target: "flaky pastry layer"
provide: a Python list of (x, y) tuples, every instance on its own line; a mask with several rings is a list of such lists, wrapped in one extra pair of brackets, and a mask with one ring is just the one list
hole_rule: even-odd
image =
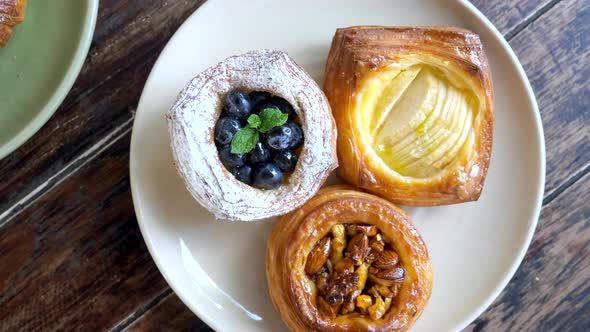
[[(168, 129), (176, 167), (190, 193), (203, 206), (218, 218), (239, 221), (251, 221), (285, 214), (300, 206), (317, 192), (331, 172), (337, 167), (336, 148), (336, 126), (326, 97), (310, 76), (283, 51), (261, 49), (228, 58), (218, 64), (207, 69), (192, 79), (179, 95), (175, 104), (167, 114)], [(285, 183), (276, 189), (264, 190), (253, 187), (239, 181), (222, 165), (214, 140), (214, 128), (222, 111), (223, 97), (231, 89), (241, 89), (245, 91), (266, 91), (286, 99), (290, 103), (301, 122), (305, 140), (296, 168)]]
[[(388, 201), (373, 195), (355, 190), (348, 186), (331, 186), (323, 189), (314, 197), (299, 209), (286, 215), (274, 226), (267, 246), (266, 269), (268, 285), (273, 304), (290, 330), (296, 331), (406, 331), (421, 314), (431, 296), (433, 276), (428, 250), (414, 225), (403, 211)], [(376, 226), (382, 234), (391, 240), (401, 262), (406, 270), (406, 274), (397, 296), (390, 309), (382, 318), (375, 320), (357, 313), (340, 315), (332, 319), (321, 314), (317, 304), (318, 292), (305, 270), (308, 255), (316, 243), (330, 232), (331, 228), (339, 224), (360, 224)]]
[[(464, 29), (436, 27), (397, 27), (359, 26), (336, 30), (327, 63), (324, 90), (330, 101), (339, 132), (337, 146), (340, 166), (337, 172), (345, 181), (404, 205), (423, 206), (442, 205), (477, 200), (481, 194), (491, 155), (493, 128), (493, 93), (490, 70), (480, 39), (476, 34)], [(395, 150), (390, 153), (394, 165), (384, 158), (377, 149), (382, 146), (374, 142), (376, 134), (369, 129), (374, 124), (368, 125), (372, 110), (366, 110), (367, 89), (381, 74), (398, 71), (407, 71), (417, 66), (425, 68), (435, 78), (430, 80), (445, 82), (449, 91), (466, 95), (464, 103), (468, 104), (460, 115), (460, 120), (468, 123), (452, 124), (458, 128), (467, 128), (461, 135), (452, 132), (454, 127), (450, 126), (447, 135), (456, 140), (457, 147), (449, 144), (448, 150), (430, 164), (426, 142), (413, 148), (404, 147), (407, 127), (400, 129), (397, 145), (404, 156)], [(419, 126), (420, 121), (429, 122), (437, 131), (441, 125), (426, 116), (411, 118), (415, 123), (411, 134), (424, 139), (430, 139), (424, 133), (424, 127)], [(436, 134), (432, 135), (433, 144), (438, 144)], [(391, 126), (401, 126), (394, 122)]]

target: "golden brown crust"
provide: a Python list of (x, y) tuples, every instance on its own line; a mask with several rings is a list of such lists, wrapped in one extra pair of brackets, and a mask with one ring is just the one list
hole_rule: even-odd
[[(432, 288), (432, 270), (429, 256), (426, 246), (412, 223), (404, 212), (391, 203), (376, 196), (354, 190), (347, 186), (334, 186), (323, 189), (302, 207), (284, 216), (274, 227), (268, 242), (266, 263), (267, 281), (273, 303), (283, 320), (292, 331), (406, 331), (421, 314), (430, 297)], [(396, 299), (390, 310), (381, 319), (375, 320), (357, 314), (341, 315), (331, 319), (321, 315), (316, 305), (318, 297), (316, 288), (305, 272), (306, 258), (316, 243), (329, 232), (332, 226), (344, 223), (352, 224), (357, 223), (375, 225), (386, 236), (390, 238), (406, 270), (406, 275)]]
[[(493, 125), (493, 93), (490, 69), (479, 36), (465, 29), (434, 27), (394, 27), (361, 26), (338, 29), (334, 38), (326, 66), (326, 78), (324, 90), (331, 104), (338, 128), (339, 175), (348, 182), (404, 205), (423, 206), (442, 205), (477, 200), (481, 193), (491, 156)], [(435, 62), (451, 70), (471, 87), (479, 103), (475, 141), (468, 156), (442, 175), (431, 179), (413, 179), (401, 176), (392, 176), (392, 171), (380, 160), (371, 147), (360, 138), (362, 133), (356, 120), (357, 102), (356, 98), (366, 79), (381, 69), (404, 60)]]
[(0, 0), (0, 48), (4, 47), (12, 35), (12, 28), (24, 20), (25, 9), (27, 4), (27, 0)]
[(0, 48), (2, 48), (11, 37), (12, 35), (12, 28), (6, 25), (2, 24), (0, 24)]

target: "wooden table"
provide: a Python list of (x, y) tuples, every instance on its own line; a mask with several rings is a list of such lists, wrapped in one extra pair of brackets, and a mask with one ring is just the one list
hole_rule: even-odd
[[(131, 198), (128, 170), (130, 136), (136, 105), (148, 74), (164, 45), (179, 26), (204, 1), (102, 0), (96, 30), (88, 57), (76, 84), (52, 119), (21, 148), (0, 162), (0, 331), (101, 330), (123, 331), (168, 330), (211, 330), (182, 304), (166, 283), (153, 263), (138, 229)], [(516, 275), (490, 308), (468, 327), (467, 331), (590, 331), (590, 83), (590, 2), (586, 0), (478, 0), (474, 3), (494, 22), (518, 54), (535, 90), (544, 124), (547, 154), (547, 182), (541, 217), (533, 242)]]

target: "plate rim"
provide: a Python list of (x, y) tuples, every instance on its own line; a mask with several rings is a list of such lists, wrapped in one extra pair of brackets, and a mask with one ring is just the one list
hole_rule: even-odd
[(455, 331), (462, 330), (484, 313), (496, 299), (506, 287), (516, 273), (521, 264), (529, 248), (536, 230), (543, 204), (543, 199), (545, 191), (546, 163), (546, 149), (543, 125), (537, 100), (529, 79), (518, 57), (508, 42), (500, 31), (496, 27), (477, 7), (467, 0), (459, 0), (459, 2), (473, 14), (493, 33), (509, 56), (517, 71), (518, 77), (524, 84), (527, 94), (528, 100), (532, 106), (539, 143), (540, 173), (537, 179), (536, 198), (536, 202), (533, 214), (533, 220), (529, 220), (529, 226), (525, 241), (522, 242), (518, 252), (509, 269), (502, 280), (500, 281), (479, 307), (472, 310), (471, 315), (469, 315), (454, 327)]
[[(459, 331), (465, 328), (482, 314), (495, 300), (506, 287), (519, 268), (530, 245), (539, 221), (545, 190), (546, 166), (546, 149), (543, 125), (537, 100), (527, 75), (518, 57), (508, 42), (492, 22), (476, 7), (469, 0), (456, 0), (459, 5), (472, 14), (492, 33), (503, 49), (508, 55), (513, 66), (516, 70), (518, 78), (522, 83), (526, 91), (526, 96), (534, 114), (535, 125), (538, 135), (539, 174), (537, 181), (534, 210), (532, 212), (532, 220), (529, 220), (527, 234), (504, 277), (488, 295), (481, 305), (475, 308), (451, 329), (455, 331)], [(168, 285), (185, 305), (200, 319), (211, 328), (217, 331), (224, 331), (223, 327), (198, 308), (193, 306), (177, 288), (155, 254), (154, 246), (143, 221), (144, 216), (139, 207), (136, 169), (135, 167), (137, 139), (136, 133), (137, 125), (135, 116), (131, 134), (129, 163), (130, 171), (130, 183), (134, 208), (141, 234), (152, 259)], [(207, 1), (192, 13), (175, 32), (161, 52), (153, 66), (147, 79), (138, 102), (137, 113), (141, 112), (140, 107), (144, 99), (145, 87), (152, 82), (154, 70), (160, 64), (163, 55), (174, 41), (182, 30), (187, 29), (189, 21), (193, 21), (195, 16), (199, 15), (199, 11), (213, 1)]]
[(51, 117), (57, 110), (70, 91), (76, 80), (83, 66), (91, 44), (92, 38), (94, 34), (98, 14), (99, 0), (86, 0), (87, 6), (84, 18), (84, 26), (82, 30), (81, 37), (79, 38), (74, 56), (70, 62), (63, 78), (49, 99), (36, 115), (15, 135), (3, 144), (0, 144), (0, 160), (4, 158), (13, 152), (25, 143), (44, 126)]

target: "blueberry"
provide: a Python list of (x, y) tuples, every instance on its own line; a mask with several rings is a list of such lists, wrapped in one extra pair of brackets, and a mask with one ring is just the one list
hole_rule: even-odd
[(250, 99), (252, 107), (254, 108), (259, 104), (263, 102), (267, 101), (271, 98), (271, 94), (269, 92), (259, 91), (253, 91), (248, 94)]
[(291, 172), (295, 169), (298, 159), (297, 155), (291, 150), (283, 150), (275, 153), (273, 157), (273, 163), (280, 169), (284, 172)]
[(253, 113), (259, 114), (261, 110), (268, 108), (272, 108), (279, 109), (278, 106), (275, 105), (269, 102), (262, 102), (258, 104), (253, 108)]
[(291, 121), (292, 122), (288, 122), (285, 126), (290, 127), (293, 132), (293, 141), (289, 148), (293, 149), (298, 147), (303, 144), (304, 138), (302, 129), (300, 125), (296, 123)]
[(231, 147), (228, 145), (220, 148), (219, 151), (219, 156), (222, 163), (225, 167), (229, 170), (243, 166), (245, 163), (245, 155), (239, 154), (235, 154), (231, 153)]
[(234, 135), (241, 127), (240, 121), (227, 117), (221, 117), (218, 121), (215, 127), (214, 133), (216, 142), (222, 145), (228, 145), (232, 140)]
[(253, 164), (263, 163), (269, 160), (270, 156), (270, 152), (267, 146), (263, 143), (259, 141), (260, 142), (257, 142), (255, 147), (252, 151), (247, 154), (247, 159), (250, 164), (255, 165)]
[(251, 103), (248, 96), (245, 92), (235, 89), (237, 90), (232, 90), (226, 94), (224, 107), (226, 114), (233, 118), (237, 119), (244, 120), (248, 118), (252, 111)]
[(275, 150), (283, 150), (289, 148), (293, 144), (294, 140), (294, 131), (290, 127), (286, 126), (278, 126), (269, 131), (266, 136), (266, 141), (268, 146)]
[(253, 179), (253, 185), (258, 188), (263, 189), (273, 189), (277, 188), (282, 184), (283, 180), (283, 173), (276, 165), (270, 164), (265, 164), (254, 170)]
[(270, 103), (278, 107), (281, 111), (282, 112), (288, 114), (290, 120), (294, 119), (296, 116), (296, 114), (292, 106), (288, 101), (283, 98), (276, 96), (275, 96), (270, 99)]
[(238, 180), (248, 185), (252, 183), (252, 169), (251, 167), (247, 165), (243, 165), (243, 166), (233, 169), (232, 173), (236, 178)]

